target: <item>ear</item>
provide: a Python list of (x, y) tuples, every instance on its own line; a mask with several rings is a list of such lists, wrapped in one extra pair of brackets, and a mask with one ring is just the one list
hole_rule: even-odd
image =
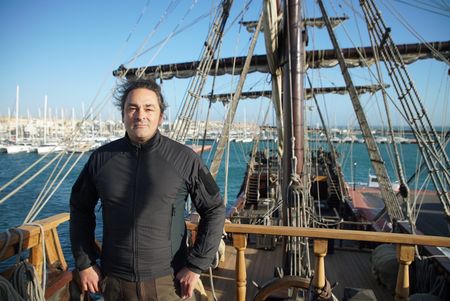
[(163, 122), (164, 118), (164, 114), (162, 112), (159, 117), (158, 126), (161, 126)]

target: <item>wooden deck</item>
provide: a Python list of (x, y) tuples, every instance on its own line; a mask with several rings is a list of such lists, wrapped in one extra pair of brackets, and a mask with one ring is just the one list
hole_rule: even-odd
[[(245, 253), (247, 272), (247, 300), (251, 300), (258, 290), (252, 282), (253, 281), (260, 286), (262, 286), (274, 277), (274, 268), (281, 265), (282, 259), (282, 249), (279, 245), (274, 251), (260, 250), (249, 247), (246, 249)], [(219, 300), (236, 300), (235, 264), (236, 260), (236, 251), (233, 246), (226, 245), (226, 253), (225, 262), (221, 264), (218, 268), (213, 271), (214, 286), (216, 295)], [(204, 274), (202, 277), (203, 285), (210, 296), (211, 288), (209, 275)]]
[(394, 296), (389, 293), (388, 290), (380, 285), (372, 274), (370, 259), (371, 253), (365, 251), (335, 250), (334, 254), (328, 254), (325, 258), (325, 266), (327, 278), (332, 284), (336, 282), (338, 283), (333, 292), (341, 301), (344, 295), (344, 291), (345, 287), (360, 288), (372, 289), (377, 299), (378, 300), (394, 300)]
[[(411, 189), (410, 194), (410, 199), (413, 200), (419, 198), (415, 206), (416, 210), (420, 210), (416, 223), (418, 231), (426, 235), (430, 235), (448, 237), (450, 236), (450, 231), (444, 208), (438, 197), (434, 191), (423, 191), (419, 192)], [(359, 187), (354, 191), (350, 189), (354, 207), (369, 221), (373, 221), (384, 206), (380, 190), (376, 188)]]
[[(367, 288), (372, 289), (378, 300), (394, 300), (393, 296), (385, 289), (378, 284), (371, 272), (370, 263), (370, 253), (362, 251), (335, 250), (334, 254), (328, 254), (325, 258), (326, 265), (325, 266), (327, 277), (331, 284), (338, 282), (333, 292), (338, 299), (342, 300), (345, 287), (362, 288)], [(258, 290), (252, 283), (253, 281), (262, 286), (269, 281), (274, 278), (275, 267), (281, 266), (282, 260), (282, 249), (279, 244), (274, 251), (258, 250), (250, 246), (246, 249), (245, 254), (247, 270), (247, 295), (246, 300), (251, 300)], [(236, 300), (235, 266), (236, 254), (236, 250), (231, 246), (226, 246), (226, 260), (220, 267), (213, 271), (214, 286), (216, 295), (219, 300)], [(209, 296), (211, 296), (211, 288), (209, 275), (205, 274), (201, 278)], [(314, 255), (310, 256), (314, 261)]]

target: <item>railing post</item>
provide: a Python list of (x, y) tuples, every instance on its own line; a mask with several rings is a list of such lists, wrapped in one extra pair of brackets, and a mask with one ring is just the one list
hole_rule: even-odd
[(36, 275), (37, 279), (38, 279), (40, 284), (41, 284), (43, 271), (43, 255), (44, 257), (42, 245), (43, 238), (40, 236), (44, 235), (45, 237), (45, 233), (40, 232), (38, 235), (38, 239), (39, 243), (38, 243), (33, 247), (30, 250), (29, 260), (31, 264), (35, 267)]
[(247, 236), (244, 234), (233, 234), (233, 245), (237, 252), (236, 259), (236, 264), (235, 268), (236, 272), (236, 301), (245, 301), (246, 297), (246, 271), (245, 254), (245, 250), (247, 246)]
[(409, 296), (409, 289), (410, 285), (409, 278), (409, 266), (414, 259), (415, 250), (414, 246), (410, 245), (397, 245), (397, 255), (399, 263), (399, 268), (397, 278), (395, 300), (398, 301), (404, 300), (408, 300)]
[(315, 273), (313, 283), (315, 287), (315, 288), (322, 289), (324, 288), (326, 283), (325, 268), (325, 262), (324, 257), (326, 256), (327, 252), (328, 240), (317, 239), (315, 240), (314, 241), (314, 248), (313, 246), (314, 254), (316, 259), (315, 266)]

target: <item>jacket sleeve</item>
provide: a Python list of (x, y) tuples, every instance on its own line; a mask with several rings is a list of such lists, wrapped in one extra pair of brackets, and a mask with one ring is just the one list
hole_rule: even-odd
[(187, 262), (187, 266), (192, 272), (200, 273), (209, 268), (213, 260), (218, 249), (223, 232), (225, 217), (225, 207), (220, 192), (219, 188), (206, 166), (205, 167), (199, 158), (196, 162), (192, 172), (192, 185), (190, 193), (192, 201), (201, 218), (195, 243), (188, 256)]
[(95, 228), (96, 222), (95, 211), (95, 207), (98, 200), (98, 196), (89, 167), (92, 157), (91, 157), (83, 169), (77, 180), (73, 186), (70, 199), (70, 230), (71, 248), (75, 261), (75, 265), (78, 270), (83, 270), (95, 264), (96, 260), (99, 256), (95, 242)]

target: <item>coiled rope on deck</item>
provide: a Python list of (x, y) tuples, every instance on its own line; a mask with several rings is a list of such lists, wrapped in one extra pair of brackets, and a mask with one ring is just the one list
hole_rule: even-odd
[(30, 301), (45, 301), (44, 292), (42, 288), (39, 284), (34, 266), (28, 262), (22, 261), (17, 266), (13, 274), (11, 281), (13, 286), (19, 295)]
[(4, 277), (0, 275), (0, 300), (17, 301), (25, 301), (17, 292), (9, 281)]

